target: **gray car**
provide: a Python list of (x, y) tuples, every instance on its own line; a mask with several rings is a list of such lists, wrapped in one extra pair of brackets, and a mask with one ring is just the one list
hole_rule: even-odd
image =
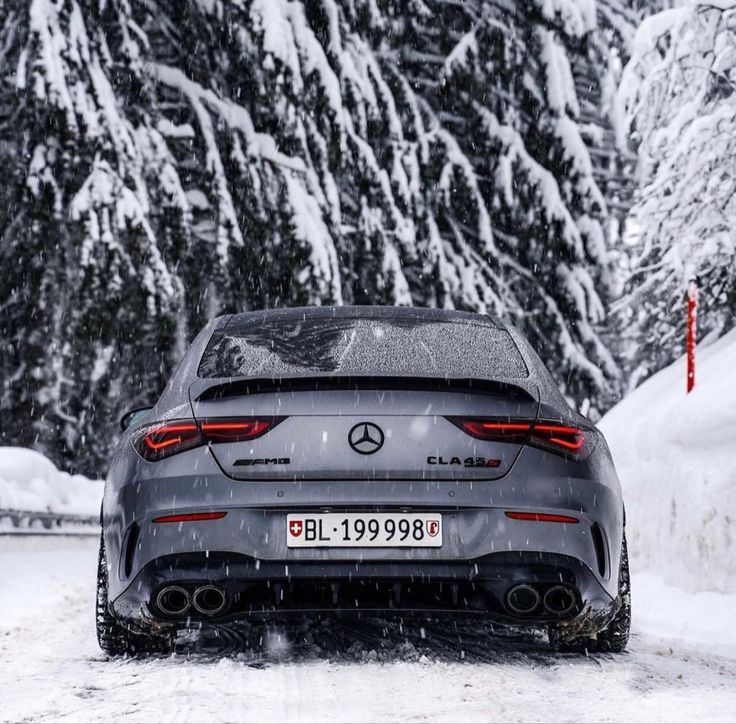
[(622, 492), (602, 434), (567, 404), (541, 360), (517, 330), (493, 317), (453, 311), (379, 307), (324, 307), (251, 312), (216, 318), (196, 338), (155, 406), (127, 414), (104, 488), (96, 628), (101, 647), (111, 654), (149, 650), (169, 645), (181, 629), (229, 627), (244, 619), (352, 613), (363, 616), (469, 616), (499, 624), (545, 630), (557, 649), (623, 650), (628, 640), (630, 606)]

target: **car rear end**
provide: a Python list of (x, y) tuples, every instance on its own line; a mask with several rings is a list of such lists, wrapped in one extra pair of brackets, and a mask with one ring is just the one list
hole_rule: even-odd
[(116, 552), (117, 574), (110, 585), (114, 609), (123, 617), (160, 628), (193, 621), (222, 622), (243, 617), (323, 611), (370, 613), (393, 611), (430, 615), (466, 613), (509, 623), (579, 622), (581, 626), (608, 615), (615, 595), (622, 526), (620, 492), (607, 450), (598, 433), (551, 392), (549, 380), (514, 331), (488, 317), (438, 311), (344, 308), (320, 310), (289, 310), (239, 315), (221, 320), (190, 351), (196, 362), (183, 365), (148, 422), (131, 432), (128, 448), (115, 457), (105, 502), (107, 548)]

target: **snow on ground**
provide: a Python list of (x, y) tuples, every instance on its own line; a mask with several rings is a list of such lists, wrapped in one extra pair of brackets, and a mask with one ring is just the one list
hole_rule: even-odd
[[(687, 647), (704, 654), (714, 653), (736, 659), (736, 626), (733, 621), (736, 616), (736, 595), (702, 591), (692, 594), (665, 583), (659, 574), (635, 571), (633, 579), (632, 598), (636, 628), (663, 640), (674, 639)], [(736, 683), (734, 683), (734, 694), (736, 697)]]
[(82, 475), (71, 475), (57, 469), (54, 464), (39, 452), (24, 448), (0, 446), (0, 509), (73, 514), (93, 516), (99, 515), (103, 489), (102, 481), (92, 481)]
[(688, 396), (685, 391), (686, 376), (684, 358), (651, 377), (605, 416), (599, 425), (608, 440), (623, 488), (626, 507), (628, 540), (634, 568), (656, 571), (670, 584), (689, 591), (707, 590), (736, 593), (736, 329), (715, 342), (697, 350), (696, 387)]
[(444, 644), (414, 639), (412, 645), (393, 646), (384, 661), (374, 661), (367, 644), (339, 657), (315, 651), (299, 657), (290, 656), (287, 644), (265, 650), (261, 656), (173, 656), (162, 658), (108, 660), (97, 647), (94, 632), (94, 592), (97, 541), (93, 539), (0, 538), (0, 720), (5, 721), (337, 721), (733, 721), (736, 717), (736, 659), (712, 653), (732, 631), (683, 628), (683, 621), (697, 612), (701, 603), (721, 611), (734, 610), (735, 597), (716, 593), (702, 599), (682, 593), (674, 597), (654, 579), (634, 577), (635, 632), (627, 655), (553, 656), (542, 648), (498, 642), (488, 647), (485, 655), (468, 655), (463, 661)]

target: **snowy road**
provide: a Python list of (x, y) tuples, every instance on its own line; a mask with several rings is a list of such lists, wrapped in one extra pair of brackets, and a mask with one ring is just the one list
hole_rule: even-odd
[[(108, 660), (96, 646), (93, 622), (93, 597), (97, 542), (91, 539), (36, 538), (0, 540), (0, 721), (207, 721), (344, 721), (348, 720), (461, 721), (604, 721), (734, 721), (736, 717), (736, 636), (728, 622), (736, 597), (713, 594), (684, 595), (644, 576), (634, 577), (635, 634), (627, 655), (553, 657), (541, 648), (497, 646), (480, 655), (470, 641), (464, 661), (448, 649), (416, 641), (394, 647), (385, 661), (358, 661), (375, 657), (366, 645), (340, 657), (316, 653), (294, 657), (274, 646), (261, 662), (234, 656), (213, 658), (177, 656), (144, 660)], [(708, 609), (708, 617), (695, 619), (694, 611)], [(653, 608), (659, 598), (666, 603), (662, 612)]]

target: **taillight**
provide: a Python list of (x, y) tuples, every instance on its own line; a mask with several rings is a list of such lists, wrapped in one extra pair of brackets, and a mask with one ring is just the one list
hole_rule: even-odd
[(157, 461), (178, 453), (207, 444), (240, 442), (258, 438), (279, 424), (286, 417), (264, 417), (262, 418), (235, 418), (207, 419), (199, 421), (187, 420), (175, 420), (160, 422), (144, 426), (133, 434), (132, 442), (137, 452), (148, 461)]
[(485, 440), (529, 445), (580, 460), (587, 458), (592, 451), (595, 444), (595, 430), (546, 420), (535, 421), (531, 420), (466, 418), (449, 416), (447, 419), (471, 436)]
[(523, 421), (485, 420), (448, 417), (449, 420), (472, 436), (480, 439), (523, 444), (527, 439), (532, 426), (531, 422)]
[(133, 443), (135, 448), (142, 457), (149, 461), (156, 461), (164, 458), (204, 444), (202, 436), (196, 423), (179, 420), (174, 421), (158, 423), (144, 427), (134, 433)]
[(153, 519), (153, 523), (159, 524), (162, 523), (189, 522), (197, 522), (223, 519), (227, 514), (226, 510), (220, 512), (191, 513), (185, 514), (176, 514), (160, 516)]
[(571, 516), (557, 514), (537, 513), (525, 511), (506, 511), (505, 515), (509, 518), (516, 520), (540, 522), (550, 522), (574, 524), (579, 523), (579, 519)]
[(206, 420), (201, 422), (200, 427), (207, 441), (211, 443), (232, 442), (239, 442), (254, 439), (262, 435), (285, 418), (281, 418), (224, 420)]
[(586, 439), (586, 433), (579, 427), (540, 422), (533, 425), (531, 444), (555, 451), (560, 451), (575, 455), (584, 450)]

